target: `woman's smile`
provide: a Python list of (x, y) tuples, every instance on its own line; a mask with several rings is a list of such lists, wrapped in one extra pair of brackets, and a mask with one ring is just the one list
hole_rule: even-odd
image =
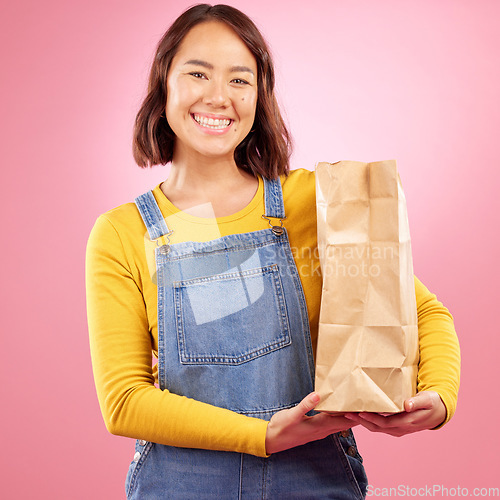
[(228, 132), (233, 122), (232, 119), (221, 116), (210, 114), (191, 113), (193, 119), (196, 123), (205, 133), (214, 134), (223, 134)]

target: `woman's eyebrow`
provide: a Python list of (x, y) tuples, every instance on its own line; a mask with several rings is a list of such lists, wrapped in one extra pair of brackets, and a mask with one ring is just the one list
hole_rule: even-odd
[[(192, 59), (185, 62), (185, 65), (195, 65), (204, 67), (208, 69), (214, 69), (214, 66), (210, 63), (202, 60), (196, 59)], [(246, 66), (237, 65), (230, 68), (230, 72), (247, 72), (253, 75), (254, 75), (254, 71), (250, 68)]]
[(232, 72), (247, 72), (252, 74), (253, 76), (254, 74), (253, 70), (248, 67), (244, 66), (234, 66), (230, 68), (231, 73)]
[(208, 69), (213, 69), (213, 65), (205, 61), (196, 59), (191, 59), (186, 62), (185, 65), (196, 65), (204, 67)]

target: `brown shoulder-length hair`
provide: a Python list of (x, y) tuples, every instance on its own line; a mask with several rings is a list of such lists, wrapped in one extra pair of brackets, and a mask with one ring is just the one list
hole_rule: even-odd
[(288, 174), (291, 149), (291, 137), (282, 117), (274, 92), (275, 78), (274, 69), (270, 53), (264, 38), (250, 18), (232, 6), (200, 4), (190, 8), (177, 18), (159, 42), (149, 78), (148, 92), (136, 117), (133, 138), (133, 154), (136, 162), (141, 168), (170, 162), (173, 156), (175, 136), (165, 116), (165, 110), (167, 94), (167, 76), (170, 65), (184, 37), (195, 26), (206, 21), (217, 21), (225, 23), (233, 29), (246, 45), (255, 58), (258, 70), (258, 93), (255, 118), (252, 130), (236, 148), (234, 158), (237, 166), (255, 175), (260, 174), (267, 179), (274, 179), (283, 174)]

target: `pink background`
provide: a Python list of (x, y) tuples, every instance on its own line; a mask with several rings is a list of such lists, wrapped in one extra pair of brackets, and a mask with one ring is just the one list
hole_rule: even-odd
[[(275, 54), (280, 95), (296, 144), (293, 166), (312, 169), (317, 161), (397, 159), (408, 202), (416, 274), (453, 311), (463, 354), (461, 393), (456, 417), (443, 429), (398, 439), (361, 430), (357, 434), (371, 484), (377, 487), (441, 485), (448, 488), (500, 487), (497, 469), (499, 442), (498, 353), (500, 346), (497, 323), (499, 236), (499, 165), (497, 148), (500, 125), (499, 95), (500, 1), (430, 0), (301, 1), (235, 0), (230, 3), (248, 13), (264, 32)], [(134, 166), (130, 147), (133, 118), (143, 95), (155, 45), (168, 26), (192, 1), (89, 0), (80, 2), (19, 0), (2, 5), (1, 35), (2, 187), (2, 344), (1, 355), (2, 447), (0, 472), (3, 498), (123, 499), (124, 477), (133, 453), (131, 440), (108, 435), (101, 418), (92, 378), (87, 334), (84, 289), (84, 256), (87, 237), (97, 215), (136, 196), (166, 178), (166, 168), (144, 171)]]

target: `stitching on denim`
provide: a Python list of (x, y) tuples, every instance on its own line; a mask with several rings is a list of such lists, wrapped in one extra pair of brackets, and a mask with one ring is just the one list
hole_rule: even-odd
[(355, 437), (353, 432), (352, 429), (349, 429), (350, 433), (350, 436), (347, 438), (346, 439), (349, 444), (355, 447), (356, 451), (356, 456), (352, 458), (356, 458), (362, 463), (363, 463), (363, 459), (359, 451)]
[(242, 492), (243, 472), (243, 462), (244, 456), (242, 452), (240, 455), (240, 464), (239, 479), (239, 483), (238, 500), (242, 500)]
[(269, 475), (268, 466), (269, 461), (267, 460), (261, 460), (262, 466), (262, 487), (261, 492), (262, 490), (262, 497), (261, 495), (262, 500), (265, 500), (267, 497), (266, 486), (267, 488), (267, 480)]
[[(273, 264), (264, 268), (258, 268), (250, 271), (248, 277), (254, 277), (269, 276), (271, 286), (274, 285), (274, 297), (281, 327), (281, 334), (273, 339), (258, 346), (250, 347), (245, 351), (238, 354), (227, 355), (221, 354), (205, 354), (196, 356), (187, 352), (186, 343), (186, 334), (183, 319), (183, 296), (182, 291), (186, 286), (173, 286), (176, 325), (180, 363), (184, 365), (226, 365), (237, 366), (285, 347), (291, 344), (290, 328), (279, 270), (277, 264)], [(215, 280), (210, 277), (188, 284), (192, 286), (203, 283), (230, 281), (240, 278), (244, 272), (239, 273), (231, 273), (230, 279), (224, 280)]]
[[(264, 233), (269, 233), (269, 238), (259, 242), (249, 242), (247, 243), (242, 240), (243, 244), (224, 248), (217, 248), (212, 250), (208, 249), (196, 249), (192, 247), (186, 247), (184, 251), (189, 252), (176, 255), (175, 254), (181, 244), (185, 246), (185, 243), (172, 244), (170, 247), (169, 261), (177, 261), (185, 259), (194, 258), (205, 255), (214, 255), (238, 252), (244, 250), (255, 249), (273, 245), (276, 243), (276, 237), (272, 233), (270, 228), (258, 231)], [(212, 240), (206, 243), (211, 243), (218, 240)], [(229, 235), (233, 237), (238, 235)], [(191, 244), (192, 242), (186, 242)]]
[(335, 444), (337, 449), (338, 455), (344, 467), (347, 476), (356, 493), (361, 500), (365, 498), (362, 492), (359, 484), (357, 480), (350, 464), (347, 456), (340, 442), (337, 434), (333, 434), (329, 436), (333, 440)]
[(199, 356), (201, 357), (188, 356), (181, 354), (181, 365), (226, 365), (237, 366), (256, 359), (285, 347), (286, 347), (292, 343), (289, 339), (285, 339), (277, 342), (275, 341), (271, 342), (259, 349), (255, 349), (242, 354), (233, 356), (217, 355)]
[(141, 454), (140, 458), (137, 462), (131, 477), (127, 494), (127, 499), (131, 494), (136, 484), (137, 478), (141, 470), (144, 463), (149, 455), (149, 453), (152, 448), (153, 444), (152, 442), (148, 442), (145, 447)]
[(279, 178), (270, 181), (264, 178), (265, 190), (265, 215), (269, 217), (281, 218), (285, 218), (285, 213), (282, 192), (281, 182)]
[(169, 232), (166, 222), (153, 194), (151, 190), (135, 199), (136, 204), (148, 230), (151, 239), (153, 240), (158, 238)]
[(181, 295), (181, 290), (178, 288), (173, 288), (174, 309), (177, 338), (178, 346), (178, 351), (179, 361), (182, 365), (182, 352), (186, 349), (185, 338), (185, 331), (183, 323), (183, 311)]
[(188, 287), (204, 283), (208, 283), (222, 281), (233, 281), (243, 277), (255, 277), (270, 274), (275, 272), (279, 269), (276, 263), (271, 265), (234, 272), (207, 276), (172, 282), (172, 286), (176, 288), (179, 287)]
[[(157, 310), (158, 345), (158, 380), (160, 388), (164, 390), (167, 384), (165, 379), (166, 377), (166, 372), (164, 359), (166, 355), (165, 344), (165, 320), (164, 316), (165, 306), (165, 288), (158, 286), (157, 289), (157, 301), (158, 305)], [(158, 280), (163, 279), (163, 275), (161, 270), (157, 268)]]
[(156, 237), (155, 239), (160, 237), (164, 234), (168, 233), (169, 231), (160, 209), (152, 192), (153, 191), (148, 191), (147, 195), (149, 202), (149, 209), (152, 210), (153, 214)]
[(149, 209), (149, 201), (147, 197), (147, 193), (146, 193), (136, 198), (135, 202), (138, 207), (140, 213), (146, 226), (151, 239), (155, 239), (154, 228), (154, 221)]
[(311, 382), (314, 387), (315, 371), (314, 357), (313, 354), (309, 318), (307, 312), (307, 306), (305, 298), (305, 295), (299, 273), (289, 245), (288, 236), (285, 229), (285, 232), (283, 236), (282, 245), (288, 264), (288, 268), (292, 275), (292, 281), (297, 292), (297, 296), (299, 301), (306, 347), (308, 352), (308, 362), (311, 379)]
[[(153, 240), (158, 238), (169, 232), (167, 225), (151, 190), (134, 199), (139, 211), (147, 228), (149, 236)], [(165, 356), (164, 337), (164, 288), (158, 285), (157, 290), (157, 302), (158, 306), (157, 310), (158, 332), (158, 378), (160, 389), (165, 389), (165, 368), (163, 360)], [(163, 283), (164, 277), (164, 267), (158, 264), (162, 260), (155, 250), (156, 273), (158, 284)]]
[(296, 406), (301, 402), (297, 401), (292, 403), (291, 403), (263, 409), (256, 408), (251, 410), (242, 410), (241, 408), (233, 407), (228, 407), (227, 409), (231, 410), (243, 415), (271, 415), (280, 410), (292, 408)]

